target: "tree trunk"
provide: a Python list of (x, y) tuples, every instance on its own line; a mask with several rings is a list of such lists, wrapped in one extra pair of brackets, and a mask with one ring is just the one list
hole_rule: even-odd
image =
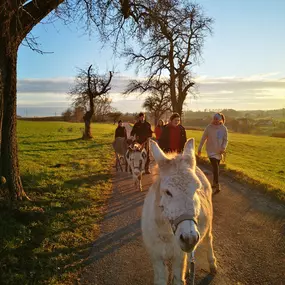
[(0, 119), (2, 123), (1, 136), (1, 143), (0, 174), (6, 178), (6, 185), (10, 197), (9, 198), (13, 200), (20, 200), (24, 197), (28, 198), (24, 191), (21, 181), (19, 168), (17, 138), (16, 132), (17, 122), (16, 105), (17, 101), (16, 88), (17, 77), (16, 79), (17, 52), (18, 46), (5, 44), (0, 42), (1, 49), (0, 54), (0, 67), (2, 88), (0, 88), (2, 101), (1, 110), (1, 114), (3, 114), (3, 120)]
[(182, 117), (183, 105), (183, 103), (179, 103), (179, 101), (176, 107), (176, 111), (180, 116), (181, 117)]
[(86, 112), (86, 113), (83, 118), (84, 119), (85, 127), (84, 133), (82, 139), (89, 140), (87, 139), (92, 139), (93, 137), (91, 131), (91, 121), (93, 113), (90, 111)]

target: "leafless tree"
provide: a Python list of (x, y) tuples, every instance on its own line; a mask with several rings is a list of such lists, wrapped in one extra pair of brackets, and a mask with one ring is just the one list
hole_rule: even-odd
[(108, 96), (104, 96), (100, 98), (99, 97), (96, 101), (95, 99), (95, 103), (94, 120), (97, 121), (101, 121), (101, 122), (105, 121), (108, 115), (113, 111), (113, 107), (111, 105), (112, 101)]
[(136, 38), (139, 44), (140, 48), (137, 52), (132, 48), (128, 48), (124, 54), (129, 60), (128, 65), (136, 65), (138, 71), (144, 70), (147, 75), (149, 84), (154, 79), (166, 76), (170, 79), (167, 82), (170, 92), (172, 107), (173, 111), (182, 114), (183, 106), (185, 99), (191, 92), (192, 88), (195, 84), (192, 77), (191, 69), (192, 63), (198, 63), (200, 59), (205, 38), (211, 31), (213, 19), (205, 16), (201, 7), (197, 4), (192, 4), (187, 1), (179, 1), (164, 0), (160, 1), (145, 1), (145, 5), (141, 10), (140, 16), (138, 19), (141, 29), (137, 29)]
[(67, 24), (77, 21), (86, 31), (91, 32), (94, 28), (99, 29), (103, 38), (107, 39), (114, 35), (120, 38), (121, 33), (124, 29), (126, 19), (129, 18), (132, 22), (134, 18), (130, 12), (132, 8), (129, 1), (119, 0), (10, 0), (1, 0), (0, 3), (0, 176), (5, 177), (5, 183), (4, 187), (8, 188), (9, 198), (19, 200), (26, 196), (21, 182), (18, 158), (18, 152), (16, 132), (16, 101), (17, 103), (16, 92), (17, 75), (16, 71), (17, 61), (17, 56), (19, 45), (27, 38), (26, 44), (31, 48), (35, 50), (39, 50), (33, 38), (30, 33), (34, 26), (44, 21), (47, 23), (52, 22), (56, 19), (60, 19)]
[(166, 112), (171, 110), (171, 98), (169, 90), (169, 83), (167, 80), (163, 81), (162, 79), (152, 79), (150, 80), (141, 81), (135, 80), (131, 81), (127, 87), (124, 93), (129, 94), (133, 92), (140, 92), (140, 94), (147, 93), (151, 93), (146, 98), (142, 106), (154, 117), (154, 122), (157, 126), (158, 121)]
[(89, 139), (93, 138), (91, 131), (91, 120), (94, 114), (95, 108), (95, 103), (101, 103), (99, 99), (104, 100), (103, 97), (107, 95), (111, 88), (110, 85), (112, 78), (113, 74), (110, 70), (109, 76), (101, 76), (93, 70), (92, 65), (90, 65), (87, 71), (81, 70), (76, 78), (76, 82), (75, 86), (71, 89), (70, 94), (73, 99), (73, 104), (76, 106), (80, 106), (84, 107), (86, 111), (83, 117), (85, 124), (85, 130), (83, 135), (83, 139)]

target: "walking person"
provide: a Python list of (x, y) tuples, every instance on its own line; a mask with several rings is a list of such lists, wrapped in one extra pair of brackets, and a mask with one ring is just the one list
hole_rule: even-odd
[(119, 120), (118, 123), (118, 125), (115, 131), (115, 140), (118, 137), (122, 137), (126, 139), (127, 139), (127, 134), (126, 129), (123, 125), (122, 120)]
[(153, 136), (152, 135), (151, 125), (145, 119), (145, 115), (142, 111), (140, 114), (139, 112), (139, 118), (137, 122), (135, 123), (131, 132), (131, 136), (134, 136), (136, 141), (141, 144), (145, 144), (145, 148), (147, 152), (147, 160), (145, 166), (145, 174), (150, 174), (150, 155), (149, 144), (148, 139)]
[(154, 133), (155, 131), (156, 140), (158, 141), (162, 133), (162, 131), (164, 126), (164, 122), (161, 118), (160, 120), (159, 118), (158, 123), (155, 128)]
[(185, 128), (180, 124), (180, 115), (177, 113), (173, 113), (170, 118), (168, 124), (163, 127), (162, 133), (159, 139), (159, 145), (162, 150), (167, 153), (168, 152), (174, 152), (181, 153), (183, 150), (187, 139), (186, 134)]
[(225, 116), (221, 113), (216, 113), (213, 117), (212, 121), (205, 129), (198, 148), (198, 156), (201, 156), (201, 152), (204, 144), (206, 140), (206, 151), (212, 166), (213, 176), (213, 183), (212, 187), (215, 192), (220, 192), (221, 188), (219, 182), (219, 167), (222, 156), (225, 152), (228, 142), (228, 132), (226, 126), (224, 125), (225, 121)]

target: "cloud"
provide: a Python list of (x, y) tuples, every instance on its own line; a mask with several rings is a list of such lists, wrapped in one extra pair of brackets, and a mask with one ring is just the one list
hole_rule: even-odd
[(17, 92), (20, 93), (67, 93), (70, 89), (75, 79), (71, 78), (48, 78), (46, 79), (19, 79), (17, 83)]
[[(198, 92), (196, 99), (188, 97), (186, 101), (187, 107), (193, 109), (216, 108), (253, 109), (270, 109), (281, 108), (285, 106), (285, 78), (281, 76), (277, 73), (258, 74), (247, 77), (217, 77), (201, 76), (196, 78)], [(69, 102), (68, 92), (74, 83), (74, 78), (49, 78), (45, 79), (22, 79), (18, 80), (18, 105), (23, 106), (68, 106)], [(122, 93), (130, 81), (134, 79), (140, 80), (144, 78), (131, 77), (119, 74), (115, 74), (112, 83), (112, 88), (110, 94), (113, 101), (112, 105), (121, 111), (126, 112), (136, 112), (141, 110), (143, 101), (146, 95), (141, 96), (137, 93), (127, 96), (122, 96)]]
[[(33, 79), (19, 79), (17, 83), (17, 92), (20, 93), (59, 93), (63, 93), (67, 94), (74, 84), (76, 78), (70, 77), (68, 78), (55, 78), (37, 79), (31, 78)], [(112, 80), (111, 84), (112, 90), (111, 88), (111, 93), (122, 93), (132, 78), (122, 75), (115, 75)]]

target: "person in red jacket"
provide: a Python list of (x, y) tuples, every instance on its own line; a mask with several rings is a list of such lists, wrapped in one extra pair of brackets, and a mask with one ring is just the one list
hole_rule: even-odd
[(187, 139), (186, 134), (185, 128), (180, 124), (180, 115), (177, 113), (173, 113), (170, 118), (169, 123), (164, 127), (161, 135), (159, 141), (159, 145), (161, 149), (165, 152), (174, 152), (181, 153), (183, 150)]
[(157, 126), (156, 126), (154, 131), (155, 133), (156, 139), (159, 140), (160, 136), (161, 136), (164, 125), (164, 122), (161, 118), (158, 122)]

